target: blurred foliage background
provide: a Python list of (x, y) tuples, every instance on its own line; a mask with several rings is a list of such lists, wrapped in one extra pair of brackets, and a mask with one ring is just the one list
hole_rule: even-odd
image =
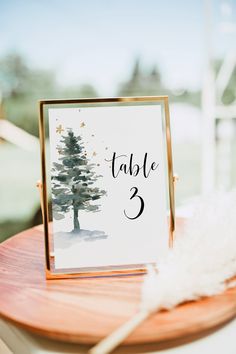
[[(194, 90), (187, 86), (175, 88), (164, 80), (162, 68), (158, 65), (159, 60), (158, 56), (152, 65), (144, 65), (146, 53), (140, 44), (140, 54), (135, 56), (126, 71), (126, 77), (123, 76), (119, 83), (115, 83), (111, 94), (105, 96), (164, 95), (168, 95), (170, 100), (174, 163), (174, 168), (180, 176), (180, 181), (177, 188), (177, 206), (181, 206), (193, 197), (201, 193), (202, 134), (203, 130), (202, 123), (202, 86)], [(104, 95), (92, 80), (84, 81), (79, 79), (77, 84), (69, 84), (58, 79), (58, 70), (52, 67), (48, 68), (33, 65), (28, 57), (14, 47), (13, 50), (0, 51), (0, 92), (1, 96), (0, 115), (0, 122), (4, 120), (8, 121), (32, 135), (38, 138), (38, 121), (37, 100), (44, 98), (69, 98), (98, 97)], [(40, 178), (40, 164), (39, 147), (26, 150), (3, 139), (0, 142), (0, 241), (26, 228), (41, 222), (39, 204), (39, 197), (35, 182)], [(236, 152), (235, 137), (235, 119), (230, 127), (226, 145), (230, 142), (230, 148), (225, 154), (230, 154), (231, 169), (224, 172), (230, 175), (230, 187), (234, 186), (236, 181), (236, 170), (234, 158)], [(232, 105), (236, 99), (236, 68), (232, 69), (227, 84), (220, 99), (221, 103), (226, 107)], [(224, 61), (224, 56), (214, 55), (211, 64), (215, 76), (217, 76)], [(65, 39), (61, 43), (61, 55), (62, 61), (67, 59)], [(219, 122), (216, 117), (216, 129), (215, 140), (222, 152), (220, 143), (221, 131), (217, 136), (217, 126)], [(166, 18), (170, 33), (175, 30), (167, 16)], [(186, 47), (186, 57), (189, 51), (194, 51), (194, 40), (191, 48)], [(96, 57), (87, 59), (96, 64)], [(150, 47), (159, 44), (150, 42)], [(132, 40), (132, 33), (126, 33)], [(156, 32), (158, 32), (158, 23), (156, 23)], [(170, 59), (175, 63), (175, 56)], [(202, 11), (199, 16), (205, 17)], [(200, 39), (204, 42), (204, 34)], [(93, 26), (89, 23), (88, 30)], [(104, 79), (107, 73), (103, 71)], [(191, 37), (191, 23), (189, 29)], [(54, 31), (49, 27), (47, 31)], [(39, 44), (38, 51), (42, 50)], [(1, 137), (1, 124), (0, 126), (0, 139)], [(149, 5), (154, 4), (150, 0)], [(68, 13), (72, 13), (72, 7)], [(111, 50), (107, 45), (107, 51)], [(185, 76), (185, 70), (181, 74)], [(132, 24), (132, 17), (129, 22)], [(149, 39), (145, 38), (143, 42)]]

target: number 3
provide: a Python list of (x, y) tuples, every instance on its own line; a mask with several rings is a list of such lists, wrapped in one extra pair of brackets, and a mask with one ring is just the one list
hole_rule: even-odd
[(143, 198), (139, 195), (136, 193), (138, 193), (138, 189), (137, 187), (133, 187), (129, 190), (131, 191), (134, 190), (134, 192), (130, 198), (130, 200), (131, 200), (136, 197), (139, 198), (141, 204), (140, 207), (139, 213), (134, 217), (130, 217), (127, 215), (125, 209), (124, 212), (125, 216), (129, 219), (132, 220), (136, 219), (143, 213), (144, 209), (144, 202)]

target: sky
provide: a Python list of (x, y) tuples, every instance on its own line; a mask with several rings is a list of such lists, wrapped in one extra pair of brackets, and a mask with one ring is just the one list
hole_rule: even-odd
[[(102, 95), (113, 95), (118, 85), (126, 80), (130, 75), (135, 59), (139, 57), (144, 70), (149, 70), (156, 64), (161, 71), (163, 80), (168, 87), (175, 89), (182, 88), (197, 89), (201, 87), (206, 51), (204, 24), (204, 0), (170, 0), (166, 1), (154, 0), (62, 0), (17, 0), (0, 0), (0, 57), (10, 52), (17, 52), (23, 55), (29, 64), (34, 67), (54, 70), (60, 84), (73, 85), (79, 85), (83, 83), (92, 83)], [(213, 30), (212, 43), (214, 56), (222, 57), (229, 48), (235, 46), (235, 33), (224, 33), (219, 30), (225, 20), (235, 23), (236, 13), (236, 0), (211, 0), (212, 4)]]

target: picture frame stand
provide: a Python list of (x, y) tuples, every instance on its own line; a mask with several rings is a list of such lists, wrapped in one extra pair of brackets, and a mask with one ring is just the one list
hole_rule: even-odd
[[(57, 279), (81, 277), (97, 277), (121, 275), (132, 275), (146, 273), (149, 264), (157, 267), (158, 260), (168, 249), (174, 247), (176, 218), (175, 217), (175, 205), (176, 185), (179, 178), (173, 171), (169, 102), (167, 96), (142, 96), (138, 97), (122, 97), (39, 100), (39, 122), (41, 167), (42, 177), (37, 183), (44, 227), (45, 267), (47, 279)], [(135, 130), (135, 134), (129, 133)]]

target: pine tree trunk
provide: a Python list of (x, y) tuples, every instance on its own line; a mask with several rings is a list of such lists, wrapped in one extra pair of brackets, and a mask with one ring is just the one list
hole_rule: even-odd
[(80, 229), (80, 224), (78, 218), (78, 209), (74, 207), (74, 231), (79, 231)]

